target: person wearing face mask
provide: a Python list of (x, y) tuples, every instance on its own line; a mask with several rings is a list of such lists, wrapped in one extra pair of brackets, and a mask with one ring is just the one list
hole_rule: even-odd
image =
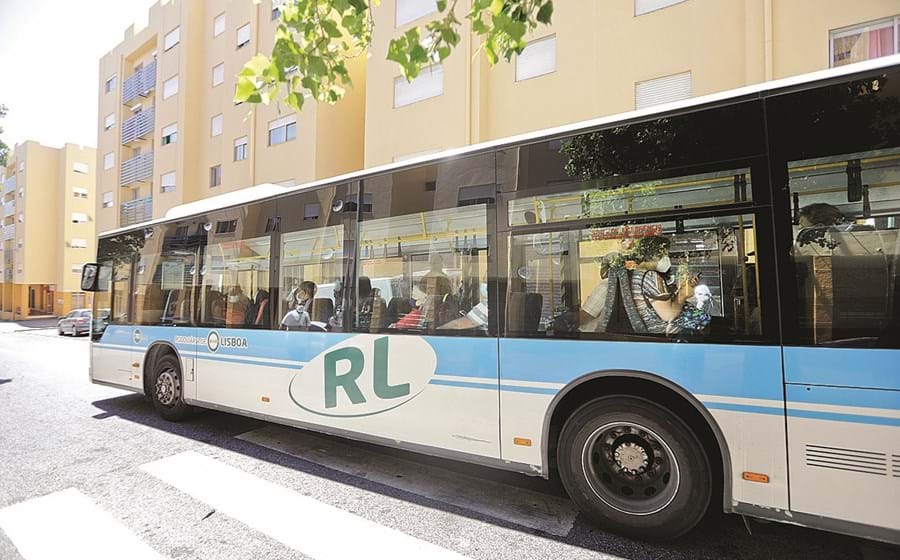
[(296, 292), (296, 301), (294, 307), (286, 313), (281, 322), (281, 327), (287, 330), (299, 330), (309, 327), (311, 320), (311, 310), (313, 300), (317, 291), (317, 287), (315, 283), (310, 281), (302, 281)]
[(648, 332), (654, 334), (676, 334), (683, 329), (683, 321), (679, 321), (683, 313), (687, 300), (694, 295), (694, 288), (698, 283), (697, 277), (683, 278), (677, 290), (673, 293), (669, 291), (666, 281), (666, 277), (672, 265), (668, 252), (669, 241), (661, 236), (650, 236), (641, 239), (635, 244), (632, 251), (635, 267), (631, 275), (631, 288), (635, 306)]
[(246, 312), (251, 303), (250, 299), (243, 291), (240, 285), (236, 285), (231, 287), (228, 293), (226, 306), (225, 319), (226, 326), (233, 327), (239, 327), (244, 325)]

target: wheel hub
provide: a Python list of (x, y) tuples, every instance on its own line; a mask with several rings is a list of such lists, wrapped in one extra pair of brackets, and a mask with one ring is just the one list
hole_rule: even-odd
[(159, 373), (157, 377), (155, 391), (157, 399), (162, 405), (169, 406), (174, 405), (179, 396), (180, 388), (177, 375), (171, 370), (167, 369)]
[(645, 471), (649, 464), (649, 456), (642, 446), (635, 443), (628, 442), (620, 445), (615, 449), (614, 454), (615, 461), (619, 468), (631, 474), (637, 474)]

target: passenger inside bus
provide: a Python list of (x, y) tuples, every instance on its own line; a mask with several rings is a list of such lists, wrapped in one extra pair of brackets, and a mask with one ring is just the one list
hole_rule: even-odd
[(250, 299), (244, 292), (242, 288), (239, 284), (235, 284), (231, 288), (228, 294), (225, 316), (225, 322), (227, 327), (240, 327), (244, 325), (246, 316), (246, 312), (251, 303)]
[(254, 300), (248, 308), (245, 314), (245, 326), (257, 328), (268, 328), (270, 323), (268, 306), (269, 300), (269, 294), (267, 290), (258, 290)]
[(309, 327), (312, 322), (312, 305), (317, 291), (317, 287), (315, 283), (311, 281), (304, 281), (299, 284), (293, 301), (289, 303), (290, 308), (281, 321), (281, 327), (286, 330), (300, 330)]

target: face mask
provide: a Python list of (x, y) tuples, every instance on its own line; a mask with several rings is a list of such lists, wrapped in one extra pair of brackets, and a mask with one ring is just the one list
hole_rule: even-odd
[(671, 262), (669, 257), (667, 255), (658, 260), (656, 267), (656, 271), (664, 274), (668, 272), (671, 267)]

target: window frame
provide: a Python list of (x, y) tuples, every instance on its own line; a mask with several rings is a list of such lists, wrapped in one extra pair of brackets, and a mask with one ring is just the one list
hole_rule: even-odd
[[(553, 74), (558, 71), (558, 43), (557, 36), (555, 33), (528, 41), (522, 53), (516, 56), (514, 75), (516, 84), (518, 83)], [(520, 63), (529, 48), (533, 46), (543, 46), (544, 43), (552, 43), (553, 55), (552, 68), (542, 70), (536, 73), (532, 73), (527, 75), (520, 75)]]
[(109, 152), (104, 154), (103, 165), (103, 170), (109, 170), (115, 168), (116, 163), (115, 160), (115, 152)]
[[(414, 105), (432, 99), (443, 96), (445, 92), (444, 73), (444, 69), (442, 63), (436, 63), (423, 68), (419, 76), (410, 82), (407, 82), (406, 78), (402, 76), (396, 76), (393, 83), (392, 108), (397, 109)], [(437, 72), (440, 77), (440, 91), (436, 93), (431, 92), (426, 96), (414, 96), (408, 94), (417, 82), (424, 83), (426, 76), (431, 79), (438, 79), (433, 77)], [(402, 99), (402, 103), (398, 103), (398, 98), (403, 98), (405, 94), (406, 99)], [(401, 90), (398, 96), (398, 89)]]
[[(177, 126), (177, 122), (165, 126), (161, 130), (161, 141), (160, 139), (161, 146), (169, 145), (177, 142), (177, 137), (178, 133)], [(168, 129), (172, 129), (167, 133)]]
[(180, 44), (180, 25), (175, 27), (167, 33), (166, 33), (164, 37), (163, 44), (164, 52), (168, 51)]
[(117, 88), (118, 82), (116, 72), (108, 77), (105, 81), (105, 93), (113, 93)]
[[(212, 67), (212, 74), (211, 87), (215, 88), (216, 87), (224, 83), (224, 78), (225, 64), (226, 63), (222, 62)], [(216, 75), (218, 70), (218, 76)]]
[[(235, 162), (245, 161), (249, 159), (249, 139), (247, 135), (234, 139), (233, 160)], [(243, 157), (238, 158), (239, 155)]]
[[(162, 99), (166, 100), (178, 95), (179, 91), (179, 76), (180, 75), (176, 74), (164, 81), (163, 86)], [(170, 86), (174, 88), (174, 92), (169, 90)], [(174, 87), (169, 85), (174, 83)]]
[[(177, 188), (177, 175), (175, 170), (160, 174), (160, 189), (159, 191), (161, 194), (175, 192)], [(171, 179), (171, 183), (167, 183), (167, 179)]]
[[(250, 44), (252, 40), (252, 32), (251, 27), (249, 22), (236, 29), (236, 45), (235, 50), (238, 50)], [(243, 41), (241, 41), (241, 35), (243, 30), (246, 30), (246, 39)]]
[(116, 116), (115, 112), (109, 114), (104, 117), (104, 130), (106, 131), (110, 130), (116, 126)]
[(213, 18), (212, 37), (215, 38), (223, 34), (226, 30), (227, 21), (226, 18), (226, 14), (227, 13), (223, 12)]
[(221, 186), (222, 182), (222, 164), (217, 164), (210, 167), (210, 177), (209, 188), (215, 188)]
[[(224, 127), (224, 117), (222, 113), (210, 117), (210, 137), (216, 137), (222, 135)], [(218, 132), (216, 132), (216, 123), (218, 123)]]
[[(106, 191), (102, 194), (101, 205), (102, 208), (113, 208), (115, 204), (114, 195), (113, 191)], [(108, 200), (107, 195), (109, 195)]]
[[(828, 41), (828, 67), (832, 68), (836, 67), (834, 57), (835, 53), (834, 46), (835, 40), (859, 33), (889, 28), (893, 28), (894, 32), (893, 53), (884, 56), (890, 56), (900, 52), (900, 14), (829, 30)], [(869, 58), (864, 60), (873, 60)]]

